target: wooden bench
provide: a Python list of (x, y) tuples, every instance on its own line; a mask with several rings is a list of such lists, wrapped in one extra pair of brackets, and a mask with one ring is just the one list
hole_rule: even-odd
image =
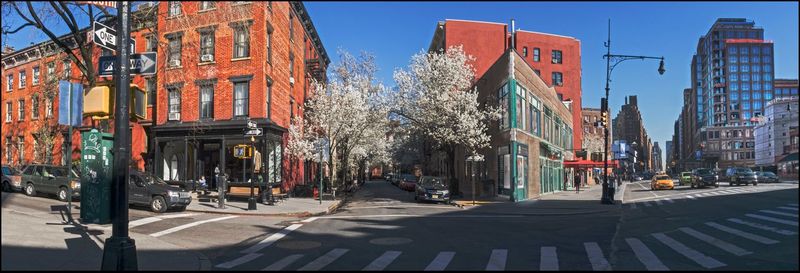
[[(227, 194), (230, 196), (243, 197), (249, 197), (250, 195), (250, 188), (248, 185), (247, 187), (243, 186), (232, 186), (231, 185), (230, 190)], [(254, 192), (254, 194), (257, 198), (259, 195), (259, 190), (258, 186), (253, 188)]]
[(288, 197), (288, 193), (284, 193), (280, 192), (283, 190), (279, 187), (275, 187), (271, 189), (272, 191), (272, 195), (275, 199), (280, 200), (282, 200)]

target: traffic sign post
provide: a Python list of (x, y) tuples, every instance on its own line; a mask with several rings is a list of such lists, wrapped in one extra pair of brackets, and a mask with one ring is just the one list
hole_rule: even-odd
[[(144, 53), (130, 55), (129, 68), (131, 75), (152, 75), (156, 73), (157, 61), (156, 52), (142, 52)], [(98, 64), (98, 76), (107, 76), (114, 75), (114, 68), (116, 64), (116, 56), (100, 56)]]

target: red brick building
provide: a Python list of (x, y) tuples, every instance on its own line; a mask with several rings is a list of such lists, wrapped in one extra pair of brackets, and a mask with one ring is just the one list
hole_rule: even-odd
[[(554, 87), (558, 95), (565, 101), (571, 100), (572, 124), (582, 124), (581, 77), (581, 62), (580, 41), (572, 37), (521, 30), (510, 32), (507, 24), (500, 23), (484, 22), (449, 19), (439, 23), (433, 39), (429, 48), (433, 49), (461, 45), (466, 53), (476, 58), (473, 64), (476, 71), (476, 78), (481, 78), (493, 63), (513, 44), (522, 57), (548, 86)], [(583, 130), (577, 125), (574, 131), (573, 147), (582, 147)]]
[[(156, 116), (151, 142), (153, 172), (165, 179), (190, 180), (205, 176), (210, 182), (217, 171), (227, 174), (230, 182), (246, 182), (255, 172), (257, 181), (265, 171), (270, 182), (279, 183), (287, 190), (309, 179), (311, 174), (306, 163), (293, 161), (282, 155), (288, 137), (287, 130), (292, 117), (303, 115), (303, 107), (312, 79), (324, 80), (325, 70), (330, 61), (302, 2), (194, 2), (164, 1), (158, 5), (159, 12), (157, 38), (159, 46), (156, 102), (153, 106)], [(254, 145), (256, 161), (233, 158), (234, 145)], [(250, 121), (264, 133), (253, 138), (243, 136)]]

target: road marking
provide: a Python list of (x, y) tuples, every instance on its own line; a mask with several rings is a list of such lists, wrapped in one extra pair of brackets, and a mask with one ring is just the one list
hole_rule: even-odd
[(300, 222), (307, 223), (314, 221), (318, 219), (318, 217), (310, 217), (312, 218), (305, 219)]
[(440, 252), (435, 258), (424, 270), (427, 271), (440, 271), (444, 270), (451, 261), (456, 253), (448, 251), (446, 252)]
[(438, 209), (451, 209), (460, 210), (462, 209), (457, 207), (451, 206), (432, 206), (410, 205), (404, 205), (400, 206), (394, 205), (396, 206), (377, 206), (355, 207), (351, 207), (345, 208), (349, 210), (356, 209), (364, 209), (385, 208), (396, 208), (400, 207), (405, 208), (422, 208), (431, 209), (429, 208)]
[(658, 270), (663, 271), (669, 270), (655, 255), (652, 251), (643, 244), (639, 239), (633, 238), (626, 238), (625, 240), (632, 249), (638, 260), (650, 271)]
[(774, 240), (758, 235), (746, 232), (719, 224), (712, 222), (706, 222), (705, 224), (709, 226), (713, 227), (719, 230), (723, 231), (749, 239), (758, 242), (765, 244), (775, 244), (779, 242)]
[(741, 189), (732, 189), (729, 191), (737, 193), (742, 193), (746, 191), (742, 189)]
[(686, 227), (682, 227), (678, 229), (689, 235), (700, 240), (713, 245), (721, 249), (737, 256), (741, 256), (751, 254), (753, 253), (739, 247), (716, 238), (700, 232), (691, 228)]
[(694, 261), (698, 264), (708, 269), (718, 267), (725, 266), (725, 264), (718, 261), (695, 250), (690, 248), (683, 244), (669, 237), (662, 233), (653, 233), (651, 235), (675, 251), (690, 259)]
[(694, 199), (693, 200), (697, 198), (691, 195), (687, 195), (686, 197), (690, 199)]
[(715, 192), (709, 192), (709, 194), (717, 196), (715, 195), (721, 195), (722, 193), (714, 191)]
[(144, 218), (129, 222), (129, 228), (131, 228), (159, 221), (166, 219), (185, 217), (194, 216), (194, 215), (198, 215), (200, 213), (185, 213), (183, 214), (167, 215), (163, 215), (145, 218)]
[(660, 201), (662, 200), (653, 200), (659, 205), (663, 205), (664, 204)]
[(386, 251), (386, 252), (366, 266), (362, 271), (379, 271), (384, 269), (396, 259), (402, 252), (400, 251)]
[(603, 255), (602, 250), (596, 242), (585, 242), (584, 245), (590, 262), (594, 271), (611, 271), (611, 266)]
[(778, 209), (783, 209), (787, 210), (798, 211), (798, 208), (789, 207), (781, 206), (783, 207), (778, 207)]
[(760, 212), (768, 213), (778, 215), (793, 217), (798, 218), (798, 214), (794, 214), (790, 213), (781, 212), (769, 210), (760, 210)]
[[(514, 218), (527, 217), (524, 215), (420, 215), (398, 214), (389, 214), (385, 215), (358, 215), (336, 216), (327, 216), (317, 217), (313, 220), (326, 219), (341, 219), (364, 218), (369, 218), (392, 217), (408, 217), (431, 218)], [(309, 219), (307, 219), (300, 222), (304, 222)]]
[(253, 253), (257, 252), (262, 249), (269, 246), (287, 235), (294, 230), (302, 226), (302, 224), (293, 224), (281, 230), (276, 233), (269, 236), (258, 243), (240, 252), (244, 254), (247, 253)]
[(668, 198), (665, 198), (664, 200), (670, 203), (675, 203), (672, 199)]
[(750, 214), (744, 214), (749, 217), (760, 219), (777, 223), (780, 223), (794, 226), (798, 226), (798, 222), (796, 221), (789, 221), (771, 217), (763, 216), (764, 215)]
[(151, 234), (149, 235), (154, 237), (158, 237), (175, 232), (185, 229), (203, 224), (212, 222), (225, 220), (235, 218), (239, 216), (224, 216), (226, 217), (222, 217), (204, 220), (191, 223), (175, 227), (159, 232)]
[(336, 248), (330, 251), (322, 256), (318, 258), (306, 265), (298, 269), (298, 271), (316, 271), (320, 270), (337, 259), (349, 251), (349, 249)]
[(770, 226), (757, 223), (749, 222), (736, 218), (727, 218), (728, 221), (741, 224), (760, 229), (769, 231), (783, 235), (794, 235), (797, 233), (795, 232), (781, 229)]
[(650, 207), (653, 205), (648, 201), (643, 203), (646, 207)]
[(262, 256), (262, 254), (256, 253), (252, 253), (238, 258), (234, 260), (216, 265), (216, 267), (228, 269), (235, 267), (244, 263), (250, 262), (251, 261), (261, 256)]
[(485, 270), (488, 271), (501, 271), (505, 270), (508, 250), (506, 249), (493, 249), (490, 258)]
[(735, 193), (729, 190), (722, 190), (724, 191), (720, 191), (720, 193), (728, 194), (732, 194)]
[(646, 188), (643, 184), (644, 183), (634, 183), (638, 185), (643, 189), (646, 190), (651, 190), (647, 192), (651, 193), (654, 197), (658, 197), (658, 195), (654, 193), (651, 189)]
[(711, 196), (711, 194), (709, 193), (701, 193), (700, 195), (704, 197)]
[(798, 207), (798, 204), (796, 203), (792, 203), (788, 204), (785, 205), (789, 206)]
[(262, 269), (262, 271), (281, 271), (287, 266), (291, 264), (304, 256), (303, 254), (292, 254)]
[(554, 271), (559, 271), (558, 260), (556, 251), (556, 247), (541, 247), (540, 260), (540, 271), (547, 271), (545, 270)]

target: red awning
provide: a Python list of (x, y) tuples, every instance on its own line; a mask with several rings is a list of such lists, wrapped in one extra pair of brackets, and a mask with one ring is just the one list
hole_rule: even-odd
[[(578, 159), (580, 160), (570, 161), (564, 161), (564, 167), (567, 168), (603, 168), (604, 166), (603, 162), (599, 162), (588, 160), (582, 159)], [(608, 167), (611, 168), (616, 168), (617, 166), (617, 160), (608, 160)]]

